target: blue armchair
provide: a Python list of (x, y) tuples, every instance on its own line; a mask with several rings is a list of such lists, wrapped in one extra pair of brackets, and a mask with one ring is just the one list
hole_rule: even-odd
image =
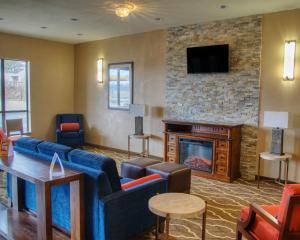
[[(79, 147), (83, 145), (84, 144), (84, 140), (83, 119), (83, 115), (81, 114), (57, 114), (56, 117), (56, 137), (57, 143), (73, 147)], [(62, 131), (61, 126), (64, 123), (78, 123), (79, 125), (79, 129), (74, 131), (73, 130), (69, 131)]]

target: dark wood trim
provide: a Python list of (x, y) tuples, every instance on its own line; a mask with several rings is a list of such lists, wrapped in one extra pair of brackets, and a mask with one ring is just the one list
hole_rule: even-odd
[[(114, 151), (118, 153), (127, 154), (129, 153), (127, 152), (129, 151), (125, 150), (114, 148), (109, 147), (97, 144), (91, 143), (89, 143), (85, 142), (85, 145), (88, 146), (97, 148), (101, 150), (101, 149), (106, 150)], [(156, 156), (152, 155), (149, 155), (149, 158), (156, 159), (162, 161), (163, 161), (163, 158), (161, 157)], [(136, 152), (132, 152), (131, 150), (131, 155), (132, 155), (140, 156), (140, 154)]]
[(218, 123), (204, 122), (198, 121), (200, 122), (183, 121), (177, 120), (173, 120), (163, 119), (162, 122), (164, 123), (180, 125), (199, 125), (212, 126), (216, 126), (230, 128), (240, 127), (244, 125), (243, 124), (239, 124), (235, 123), (231, 124), (232, 123)]

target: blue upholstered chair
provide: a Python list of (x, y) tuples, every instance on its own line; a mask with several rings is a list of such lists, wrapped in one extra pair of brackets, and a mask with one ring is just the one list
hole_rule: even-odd
[[(83, 145), (84, 143), (84, 137), (83, 122), (83, 118), (82, 114), (57, 114), (56, 117), (56, 137), (57, 143), (73, 147), (79, 147)], [(78, 123), (79, 125), (79, 129), (73, 130), (68, 130), (64, 131), (61, 127), (62, 123), (63, 125), (65, 123)]]

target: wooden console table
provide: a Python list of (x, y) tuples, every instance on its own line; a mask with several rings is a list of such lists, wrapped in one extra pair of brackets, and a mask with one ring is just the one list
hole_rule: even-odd
[(182, 164), (184, 164), (184, 159), (180, 159), (180, 154), (181, 140), (188, 139), (186, 140), (209, 142), (212, 146), (212, 151), (211, 172), (192, 169), (192, 174), (204, 177), (230, 182), (240, 177), (240, 159), (241, 137), (241, 124), (219, 123), (197, 122), (193, 122), (170, 120), (163, 120), (164, 126), (164, 161), (172, 162)]
[[(79, 240), (84, 239), (84, 199), (83, 195), (84, 185), (84, 174), (79, 172), (68, 169), (65, 169), (65, 176), (61, 177), (54, 177), (50, 180), (49, 173), (49, 162), (40, 160), (37, 158), (15, 152), (13, 157), (0, 157), (0, 169), (12, 175), (12, 181), (13, 209), (7, 209), (7, 214), (1, 214), (0, 219), (0, 235), (7, 239), (27, 239), (50, 240), (57, 235), (52, 232), (51, 190), (52, 186), (61, 184), (70, 183), (70, 198), (71, 220), (71, 239)], [(26, 221), (25, 213), (23, 211), (20, 179), (22, 179), (34, 183), (36, 187), (36, 200), (37, 208), (36, 225), (33, 220), (29, 221), (30, 217), (28, 216)], [(36, 233), (31, 232), (36, 228)], [(28, 233), (32, 233), (32, 236), (28, 236)], [(23, 234), (19, 232), (23, 230)], [(0, 211), (3, 212), (3, 207)]]

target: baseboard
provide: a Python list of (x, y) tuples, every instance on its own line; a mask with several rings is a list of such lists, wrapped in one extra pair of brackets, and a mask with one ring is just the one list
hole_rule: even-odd
[[(260, 180), (275, 181), (276, 179), (276, 181), (279, 179), (275, 178), (263, 176), (260, 176)], [(298, 182), (290, 181), (289, 179), (288, 184), (295, 184)], [(281, 178), (280, 183), (284, 184), (286, 182), (282, 179)], [(255, 180), (259, 179), (258, 178), (257, 174), (256, 176), (255, 174)]]
[[(114, 148), (109, 147), (96, 144), (92, 143), (87, 143), (86, 141), (85, 145), (101, 149), (113, 151), (118, 153), (127, 154), (128, 154), (128, 151), (120, 149)], [(163, 161), (163, 158), (161, 157), (156, 156), (152, 155), (149, 155), (149, 158), (156, 159), (162, 161)], [(136, 152), (132, 152), (131, 150), (131, 155), (134, 156), (140, 156), (140, 154)]]

